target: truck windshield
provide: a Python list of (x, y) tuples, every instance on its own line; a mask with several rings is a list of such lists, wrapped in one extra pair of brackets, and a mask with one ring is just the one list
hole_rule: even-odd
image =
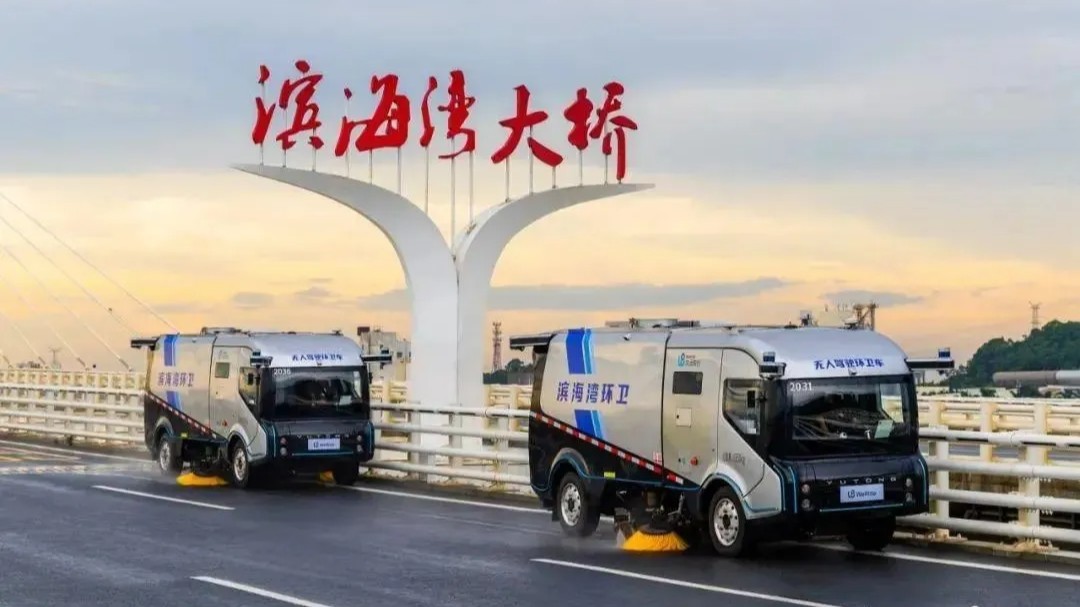
[(790, 427), (788, 449), (791, 455), (848, 455), (860, 453), (907, 452), (917, 447), (917, 415), (914, 388), (908, 377), (869, 377), (865, 378), (838, 378), (786, 381), (783, 390)]
[(368, 408), (363, 396), (366, 392), (366, 369), (353, 367), (343, 368), (304, 368), (272, 368), (271, 373), (273, 384), (269, 416), (275, 418), (302, 418), (336, 416), (352, 416), (366, 414)]

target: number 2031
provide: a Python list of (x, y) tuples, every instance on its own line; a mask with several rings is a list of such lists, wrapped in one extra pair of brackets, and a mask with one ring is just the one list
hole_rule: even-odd
[(787, 385), (790, 392), (797, 392), (810, 391), (813, 389), (812, 382), (792, 382)]

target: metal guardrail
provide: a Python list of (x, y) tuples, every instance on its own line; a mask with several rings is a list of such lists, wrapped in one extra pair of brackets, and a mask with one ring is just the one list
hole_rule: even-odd
[[(928, 445), (927, 460), (931, 470), (932, 513), (902, 519), (902, 527), (929, 530), (931, 539), (956, 540), (954, 533), (1019, 540), (1013, 547), (1023, 550), (1046, 550), (1049, 542), (1080, 544), (1080, 530), (1049, 525), (1041, 519), (1051, 513), (1080, 514), (1080, 499), (1043, 494), (1048, 483), (1080, 481), (1080, 456), (1051, 458), (1050, 454), (1075, 454), (1080, 448), (1080, 408), (1054, 399), (1001, 400), (922, 396), (920, 438)], [(482, 407), (430, 406), (408, 402), (404, 384), (395, 382), (377, 382), (372, 385), (373, 419), (376, 429), (376, 459), (369, 464), (371, 474), (419, 479), (433, 483), (464, 482), (481, 483), (490, 491), (530, 494), (527, 466), (528, 410), (532, 392), (529, 386), (487, 386), (488, 404)], [(136, 374), (63, 373), (54, 371), (0, 370), (0, 432), (60, 436), (69, 440), (129, 446), (143, 446), (140, 377)], [(963, 518), (951, 514), (952, 503), (1017, 510), (1017, 521), (1007, 523)], [(964, 478), (997, 485), (1002, 488), (991, 491), (962, 488)], [(978, 455), (954, 453), (950, 448), (976, 444)], [(998, 447), (1016, 452), (1003, 456)]]

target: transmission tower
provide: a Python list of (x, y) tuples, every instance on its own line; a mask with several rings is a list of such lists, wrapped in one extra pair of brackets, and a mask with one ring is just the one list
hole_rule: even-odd
[(857, 303), (852, 307), (856, 315), (855, 326), (859, 328), (868, 328), (871, 330), (876, 330), (876, 315), (877, 303), (871, 302), (867, 304)]
[(1042, 303), (1035, 303), (1029, 302), (1032, 311), (1031, 324), (1032, 334), (1040, 328), (1039, 311)]
[(492, 344), (493, 348), (492, 361), (492, 372), (502, 369), (501, 352), (502, 333), (501, 328), (501, 322), (495, 321), (493, 325)]

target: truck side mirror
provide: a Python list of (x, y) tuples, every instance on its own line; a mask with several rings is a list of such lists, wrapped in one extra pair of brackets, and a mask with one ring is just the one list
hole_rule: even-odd
[(747, 407), (749, 409), (756, 409), (757, 403), (757, 395), (756, 390), (749, 390), (746, 397)]
[(249, 386), (253, 386), (255, 383), (255, 377), (254, 373), (250, 372), (246, 374), (246, 384)]

